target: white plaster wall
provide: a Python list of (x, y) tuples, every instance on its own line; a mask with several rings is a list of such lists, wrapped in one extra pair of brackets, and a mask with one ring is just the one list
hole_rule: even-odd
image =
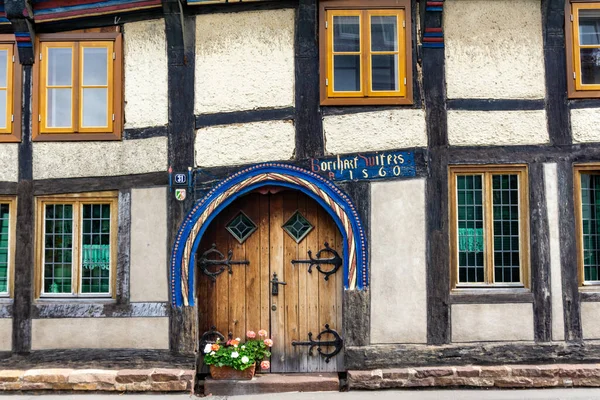
[(33, 173), (34, 179), (105, 176), (136, 174), (167, 170), (167, 137), (158, 137), (148, 139), (95, 142), (38, 142), (33, 144)]
[(169, 319), (164, 317), (158, 318), (72, 318), (50, 319), (32, 319), (32, 350), (79, 348), (104, 348), (169, 349)]
[(373, 112), (349, 114), (337, 116), (329, 116), (322, 118), (326, 144), (326, 152), (336, 154), (414, 147), (427, 147), (427, 140), (425, 122), (425, 113), (421, 110), (408, 110), (390, 110)]
[(462, 146), (493, 145), (510, 145), (543, 144), (549, 143), (547, 128), (546, 115), (544, 109), (534, 111), (448, 111), (448, 140), (451, 145)]
[(425, 180), (421, 179), (374, 183), (371, 187), (372, 202), (371, 217), (372, 236), (371, 255), (371, 343), (426, 343), (427, 339), (426, 259), (425, 208)]
[(164, 19), (147, 21), (124, 24), (124, 35), (125, 121), (125, 128), (134, 128), (165, 125), (168, 123), (168, 74), (165, 29)]
[(600, 142), (600, 108), (590, 108), (586, 109), (573, 109), (570, 111), (571, 115), (571, 123), (573, 140), (575, 143), (592, 142)]
[(12, 347), (12, 326), (13, 322), (11, 318), (0, 318), (0, 351), (11, 351)]
[(539, 0), (446, 0), (444, 6), (444, 26), (447, 94), (449, 98), (543, 98), (545, 94), (545, 79), (541, 9)]
[(14, 143), (4, 143), (0, 145), (0, 181), (5, 181), (16, 182), (18, 179), (18, 144)]
[(291, 9), (201, 15), (197, 17), (196, 43), (195, 114), (245, 110), (267, 107), (279, 107), (294, 106), (294, 26), (295, 10)]
[(452, 305), (451, 311), (452, 331), (452, 342), (504, 341), (534, 341), (533, 316), (533, 307), (531, 303), (519, 303), (517, 304), (460, 304)]
[(131, 189), (131, 236), (130, 259), (130, 298), (131, 302), (142, 301), (168, 301), (167, 262), (167, 212), (166, 208), (167, 188), (153, 188), (149, 189)]
[(277, 160), (288, 160), (292, 158), (295, 148), (295, 130), (292, 121), (265, 121), (254, 123), (223, 125), (208, 127), (197, 130), (195, 145), (195, 157), (197, 166), (207, 167), (253, 163)]
[(549, 226), (550, 252), (550, 286), (551, 294), (545, 294), (551, 296), (552, 316), (552, 340), (559, 341), (564, 340), (564, 321), (563, 310), (562, 287), (562, 277), (560, 255), (559, 220), (558, 195), (558, 186), (557, 167), (555, 163), (546, 163), (544, 166), (544, 179), (548, 222)]
[(600, 303), (596, 302), (581, 302), (581, 308), (582, 330), (584, 340), (585, 339), (600, 339), (600, 318), (597, 317), (600, 315)]

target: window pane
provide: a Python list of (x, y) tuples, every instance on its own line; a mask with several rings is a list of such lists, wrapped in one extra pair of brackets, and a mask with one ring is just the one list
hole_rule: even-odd
[(493, 213), (494, 253), (494, 281), (497, 283), (516, 283), (520, 282), (519, 220), (518, 179), (518, 175), (494, 175), (492, 178)]
[(47, 84), (50, 86), (72, 86), (72, 48), (48, 48)]
[(0, 50), (0, 87), (5, 88), (7, 87), (7, 81), (8, 61), (8, 51), (6, 50)]
[(44, 263), (44, 293), (71, 293), (72, 277), (72, 226), (73, 222), (71, 217), (72, 213), (72, 205), (68, 204), (49, 204), (45, 206), (45, 232)]
[(580, 48), (581, 76), (582, 84), (600, 84), (600, 49), (596, 48)]
[(579, 10), (579, 36), (581, 45), (596, 45), (600, 44), (600, 10), (592, 9), (588, 9), (584, 10)]
[(395, 54), (391, 55), (372, 55), (372, 91), (398, 91), (398, 55)]
[(108, 55), (108, 48), (84, 48), (83, 51), (83, 85), (98, 85), (100, 86), (107, 85), (108, 81), (107, 63)]
[(360, 55), (334, 55), (334, 91), (338, 92), (353, 91), (361, 91), (360, 82)]
[(107, 95), (108, 89), (104, 88), (83, 88), (83, 108), (82, 112), (83, 116), (82, 127), (107, 127), (108, 117)]
[(8, 293), (8, 266), (9, 250), (9, 204), (0, 204), (0, 293)]
[(72, 89), (47, 89), (47, 110), (46, 121), (48, 127), (57, 128), (61, 127), (64, 128), (71, 128), (72, 102)]
[(372, 51), (397, 51), (398, 47), (397, 20), (397, 16), (371, 16), (371, 47)]
[(82, 293), (110, 293), (110, 204), (83, 204), (83, 213), (82, 250)]
[(595, 281), (599, 280), (600, 266), (600, 219), (599, 215), (600, 209), (600, 175), (581, 174), (582, 206), (583, 247), (584, 281)]
[(7, 124), (7, 91), (4, 89), (0, 89), (0, 128), (6, 128)]
[(333, 42), (334, 52), (360, 52), (360, 16), (333, 16), (333, 22), (334, 27), (333, 36)]
[(482, 175), (468, 175), (466, 176), (457, 176), (457, 180), (458, 250), (459, 261), (458, 270), (460, 283), (484, 283), (484, 237), (483, 214), (483, 200)]

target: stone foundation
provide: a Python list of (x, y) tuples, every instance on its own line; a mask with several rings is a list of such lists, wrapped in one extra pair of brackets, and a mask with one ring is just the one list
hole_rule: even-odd
[(73, 391), (110, 391), (133, 392), (153, 392), (191, 391), (195, 374), (195, 370), (165, 369), (124, 370), (91, 369), (33, 369), (29, 370), (0, 370), (0, 391), (62, 390)]
[(359, 390), (372, 390), (394, 388), (436, 387), (505, 388), (533, 388), (556, 387), (600, 387), (600, 364), (553, 364), (549, 365), (516, 365), (482, 366), (440, 367), (406, 368), (398, 369), (383, 369), (367, 371), (348, 371), (348, 383), (350, 389)]

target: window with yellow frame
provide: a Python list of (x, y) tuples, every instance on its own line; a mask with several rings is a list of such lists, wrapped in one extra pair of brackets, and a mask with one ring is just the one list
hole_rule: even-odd
[(115, 298), (117, 243), (117, 192), (99, 192), (71, 195), (62, 195), (38, 197), (36, 201), (36, 229), (37, 233), (36, 252), (36, 295), (43, 298), (79, 297), (108, 298)]
[(567, 3), (566, 18), (566, 30), (567, 67), (569, 75), (567, 80), (569, 97), (573, 98), (600, 97), (600, 3), (575, 2)]
[(451, 272), (452, 289), (468, 289), (493, 287), (510, 288), (529, 287), (529, 238), (527, 170), (526, 165), (492, 165), (488, 166), (450, 166), (449, 176)]
[(0, 142), (19, 142), (21, 134), (20, 129), (20, 123), (21, 85), (21, 72), (20, 65), (17, 59), (17, 53), (15, 50), (14, 35), (0, 35)]
[(121, 131), (121, 78), (122, 74), (121, 59), (121, 36), (117, 33), (89, 33), (85, 34), (58, 34), (40, 35), (37, 48), (39, 62), (37, 63), (35, 81), (37, 85), (34, 102), (36, 118), (34, 118), (34, 140), (103, 140), (120, 139)]
[(412, 79), (411, 24), (410, 1), (375, 0), (368, 2), (359, 2), (351, 0), (331, 0), (321, 2), (320, 48), (321, 68), (321, 105), (379, 104), (412, 104)]

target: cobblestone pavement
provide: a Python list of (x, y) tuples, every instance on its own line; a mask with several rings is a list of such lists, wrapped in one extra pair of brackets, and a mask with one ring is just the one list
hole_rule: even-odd
[[(208, 400), (330, 400), (463, 400), (600, 400), (600, 389), (544, 389), (542, 390), (447, 390), (393, 391), (356, 391), (345, 393), (330, 392), (324, 393), (295, 393), (224, 397), (213, 396), (205, 397)], [(128, 395), (114, 394), (30, 394), (22, 395), (6, 393), (1, 396), (8, 400), (119, 400), (123, 399), (130, 400), (198, 400), (202, 398), (181, 394), (132, 394)]]

